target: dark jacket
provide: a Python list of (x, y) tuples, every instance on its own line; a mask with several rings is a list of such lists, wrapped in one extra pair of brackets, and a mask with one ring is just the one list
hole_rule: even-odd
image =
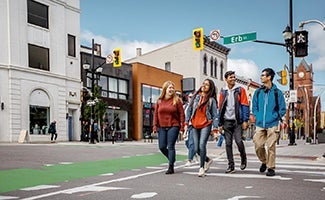
[[(245, 89), (241, 87), (236, 87), (234, 92), (235, 104), (235, 112), (236, 120), (238, 124), (242, 124), (244, 122), (248, 122), (249, 118), (250, 111)], [(219, 99), (219, 126), (223, 126), (224, 122), (224, 117), (226, 110), (227, 101), (228, 95), (228, 90), (223, 90), (220, 92)]]

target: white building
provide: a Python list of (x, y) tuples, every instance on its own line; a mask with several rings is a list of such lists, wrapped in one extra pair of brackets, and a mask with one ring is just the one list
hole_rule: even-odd
[[(129, 63), (138, 62), (183, 75), (184, 79), (193, 78), (195, 79), (195, 83), (194, 87), (196, 91), (205, 79), (208, 78), (214, 80), (219, 92), (220, 88), (224, 86), (224, 73), (226, 72), (227, 64), (227, 57), (230, 51), (230, 49), (226, 47), (215, 42), (210, 42), (206, 36), (204, 39), (204, 49), (197, 51), (193, 50), (192, 37), (169, 45), (145, 54), (141, 55), (141, 49), (137, 49), (137, 57), (126, 60), (125, 62)], [(189, 85), (184, 85), (183, 81), (183, 87), (187, 88)], [(186, 89), (182, 91), (186, 92)]]
[(80, 75), (80, 46), (79, 42), (80, 28), (80, 9), (79, 0), (1, 0), (0, 5), (0, 38), (2, 45), (0, 57), (0, 99), (2, 106), (0, 110), (0, 142), (17, 142), (22, 130), (28, 130), (31, 142), (51, 140), (47, 130), (51, 121), (56, 120), (57, 126), (58, 140), (80, 140), (80, 90), (81, 86)]

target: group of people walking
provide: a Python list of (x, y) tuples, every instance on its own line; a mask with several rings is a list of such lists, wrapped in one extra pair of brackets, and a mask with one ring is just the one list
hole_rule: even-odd
[[(199, 89), (189, 95), (189, 100), (184, 105), (181, 99), (175, 92), (175, 84), (171, 81), (167, 81), (163, 84), (161, 93), (156, 103), (153, 122), (153, 133), (158, 135), (158, 146), (163, 155), (168, 159), (169, 167), (165, 174), (173, 174), (176, 154), (175, 145), (180, 133), (187, 139), (185, 143), (189, 150), (188, 155), (188, 160), (185, 166), (191, 165), (193, 161), (194, 156), (199, 155), (199, 168), (198, 177), (204, 177), (209, 169), (213, 161), (207, 154), (207, 143), (211, 133), (222, 133), (225, 139), (228, 166), (224, 173), (231, 173), (235, 172), (235, 164), (233, 154), (233, 141), (234, 139), (240, 153), (241, 160), (240, 169), (243, 170), (247, 167), (247, 160), (244, 143), (242, 137), (243, 130), (247, 130), (250, 113), (250, 108), (245, 89), (236, 84), (236, 76), (234, 71), (227, 71), (224, 76), (227, 86), (220, 91), (218, 101), (217, 98), (217, 90), (213, 81), (209, 79), (204, 80)], [(253, 138), (256, 154), (261, 163), (259, 171), (262, 173), (267, 170), (266, 176), (275, 176), (275, 149), (277, 140), (279, 136), (276, 132), (278, 128), (279, 120), (283, 117), (286, 112), (286, 106), (282, 92), (273, 83), (273, 79), (275, 75), (274, 69), (267, 68), (262, 71), (261, 77), (262, 87), (257, 89), (254, 94), (252, 101), (252, 111), (256, 119), (256, 132)]]

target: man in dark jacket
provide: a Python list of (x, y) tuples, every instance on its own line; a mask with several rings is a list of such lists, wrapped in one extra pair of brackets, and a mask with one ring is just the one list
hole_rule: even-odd
[(56, 126), (56, 122), (54, 119), (53, 123), (52, 121), (49, 127), (48, 132), (49, 133), (51, 134), (51, 143), (54, 143), (55, 142), (57, 138)]
[[(278, 124), (281, 119), (286, 113), (286, 106), (283, 94), (272, 82), (275, 75), (274, 69), (267, 68), (262, 71), (261, 77), (261, 81), (263, 84), (263, 86), (255, 91), (252, 102), (252, 110), (254, 115), (256, 119), (256, 131), (253, 139), (255, 146), (256, 155), (262, 163), (259, 169), (261, 173), (265, 172), (268, 168), (267, 176), (275, 176), (275, 159), (276, 143), (279, 136), (276, 132), (278, 129)], [(265, 145), (267, 143), (267, 150), (266, 152)]]
[(219, 131), (224, 131), (224, 135), (226, 143), (226, 150), (228, 162), (228, 167), (225, 173), (232, 173), (235, 171), (233, 153), (233, 138), (234, 138), (239, 150), (241, 158), (241, 162), (240, 169), (243, 170), (245, 169), (247, 164), (247, 160), (244, 143), (243, 144), (242, 136), (243, 128), (245, 131), (248, 127), (249, 113), (249, 105), (245, 89), (235, 84), (236, 76), (234, 71), (227, 71), (224, 76), (227, 83), (226, 88), (222, 89), (219, 96)]

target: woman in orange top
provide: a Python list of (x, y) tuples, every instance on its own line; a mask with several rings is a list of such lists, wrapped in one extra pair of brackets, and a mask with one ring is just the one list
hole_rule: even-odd
[(176, 155), (175, 144), (180, 132), (184, 132), (184, 120), (185, 116), (182, 101), (175, 93), (174, 84), (172, 81), (166, 81), (163, 85), (162, 92), (158, 98), (154, 112), (153, 129), (155, 135), (158, 129), (158, 138), (159, 148), (162, 153), (168, 158), (169, 163), (169, 167), (165, 174), (174, 174), (174, 164), (176, 159), (175, 157)]
[(216, 88), (213, 81), (209, 79), (205, 79), (203, 83), (199, 90), (195, 93), (186, 111), (185, 122), (185, 131), (187, 128), (187, 124), (191, 121), (193, 128), (193, 135), (195, 150), (200, 156), (200, 162), (199, 177), (204, 177), (209, 168), (212, 163), (212, 159), (208, 158), (206, 155), (206, 147), (207, 143), (212, 127), (215, 134), (218, 130), (218, 113), (216, 95)]

